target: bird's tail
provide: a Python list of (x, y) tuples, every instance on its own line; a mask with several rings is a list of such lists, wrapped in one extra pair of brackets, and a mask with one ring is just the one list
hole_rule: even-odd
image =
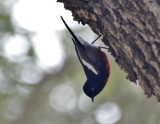
[(60, 16), (64, 24), (74, 39), (74, 40), (78, 46), (84, 47), (83, 46), (77, 37), (69, 27), (65, 21), (62, 16)]

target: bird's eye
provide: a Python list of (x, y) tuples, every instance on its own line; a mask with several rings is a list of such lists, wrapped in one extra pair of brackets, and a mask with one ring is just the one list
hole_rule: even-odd
[(94, 91), (94, 88), (91, 88), (91, 91)]

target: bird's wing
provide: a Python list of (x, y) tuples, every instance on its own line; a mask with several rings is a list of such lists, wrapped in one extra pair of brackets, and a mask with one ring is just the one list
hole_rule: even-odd
[(72, 37), (72, 40), (75, 45), (75, 50), (77, 54), (79, 60), (82, 66), (84, 71), (87, 78), (90, 78), (96, 76), (96, 74), (83, 63), (81, 58), (78, 52), (78, 50), (75, 43), (74, 39)]

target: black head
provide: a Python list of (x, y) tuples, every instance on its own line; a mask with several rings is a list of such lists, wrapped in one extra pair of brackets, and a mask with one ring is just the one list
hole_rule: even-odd
[(92, 102), (94, 102), (94, 97), (98, 95), (102, 90), (104, 87), (104, 86), (99, 85), (95, 85), (99, 82), (94, 81), (92, 82), (89, 80), (87, 80), (83, 87), (83, 89), (84, 93), (92, 99)]

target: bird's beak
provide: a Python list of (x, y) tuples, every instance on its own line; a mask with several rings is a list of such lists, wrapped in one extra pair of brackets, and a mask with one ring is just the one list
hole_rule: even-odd
[(94, 102), (94, 97), (90, 98), (92, 99), (92, 102)]
[(94, 98), (93, 94), (91, 98), (92, 102), (94, 102)]

